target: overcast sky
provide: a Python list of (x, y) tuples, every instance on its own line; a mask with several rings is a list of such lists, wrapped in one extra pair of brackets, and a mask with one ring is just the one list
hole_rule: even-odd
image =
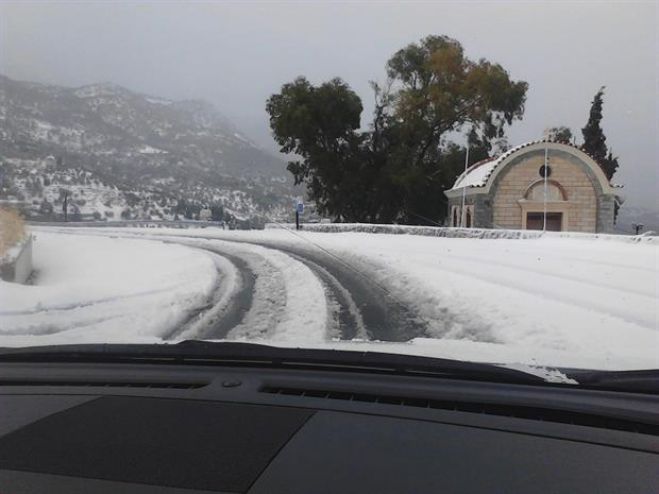
[(610, 145), (620, 157), (621, 171), (613, 178), (624, 185), (629, 205), (659, 208), (658, 79), (658, 2), (451, 2), (182, 2), (11, 2), (0, 0), (0, 72), (12, 78), (73, 86), (104, 81), (113, 82), (141, 92), (175, 99), (200, 98), (209, 100), (263, 147), (273, 149), (264, 108), (265, 100), (284, 83), (305, 74), (314, 84), (339, 75), (361, 95), (368, 113), (373, 106), (368, 80), (383, 80), (386, 60), (398, 49), (429, 34), (445, 34), (460, 40), (470, 58), (485, 58), (502, 64), (514, 78), (529, 82), (525, 117), (507, 132), (512, 145), (540, 137), (547, 126), (566, 125), (577, 131), (586, 123), (591, 99), (600, 86), (606, 85), (603, 126)]

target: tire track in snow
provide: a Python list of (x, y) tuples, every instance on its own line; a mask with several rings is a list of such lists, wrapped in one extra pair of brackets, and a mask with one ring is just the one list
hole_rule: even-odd
[(286, 307), (286, 289), (281, 274), (262, 257), (235, 246), (233, 242), (215, 241), (211, 239), (195, 237), (183, 237), (147, 236), (148, 239), (181, 245), (209, 252), (227, 262), (236, 274), (225, 281), (229, 287), (229, 293), (222, 301), (205, 307), (196, 314), (196, 318), (171, 337), (178, 339), (244, 339), (267, 338), (275, 333), (277, 322), (282, 319), (281, 313)]
[[(283, 282), (285, 299), (284, 304), (275, 311), (248, 313), (244, 324), (233, 329), (228, 336), (233, 338), (254, 337), (251, 321), (271, 320), (274, 316), (276, 323), (274, 330), (265, 336), (274, 341), (286, 341), (298, 343), (325, 341), (332, 330), (331, 320), (328, 316), (328, 302), (321, 280), (305, 264), (278, 250), (241, 242), (212, 241), (232, 245), (240, 252), (246, 251), (261, 257), (265, 261), (261, 272), (257, 272), (257, 280), (267, 283), (272, 277), (272, 270), (277, 271)], [(255, 299), (269, 300), (273, 297), (280, 297), (280, 294), (268, 286), (259, 290), (258, 284), (255, 291)]]
[(372, 339), (364, 323), (362, 315), (350, 292), (340, 282), (340, 281), (322, 266), (314, 262), (297, 255), (291, 254), (291, 256), (299, 260), (309, 267), (323, 282), (328, 296), (334, 305), (333, 314), (336, 319), (336, 337), (347, 340), (354, 339)]
[[(271, 286), (272, 280), (264, 286), (256, 280), (276, 276), (264, 262), (253, 258), (247, 259), (248, 255), (241, 246), (249, 246), (266, 249), (273, 252), (283, 252), (280, 246), (266, 245), (261, 243), (220, 240), (194, 236), (167, 236), (156, 235), (147, 237), (170, 243), (174, 243), (205, 250), (227, 258), (247, 280), (245, 288), (235, 295), (234, 301), (243, 307), (242, 314), (244, 321), (218, 314), (217, 321), (211, 321), (211, 327), (199, 330), (196, 334), (187, 328), (168, 337), (190, 337), (210, 339), (255, 339), (272, 338), (277, 331), (272, 324), (263, 325), (263, 321), (279, 322), (283, 316), (272, 317), (278, 311), (276, 306), (250, 308), (252, 313), (245, 308), (247, 299), (256, 300), (257, 305), (264, 305), (262, 293), (280, 291), (285, 289)], [(320, 264), (298, 254), (286, 251), (283, 253), (304, 265), (315, 275), (324, 287), (327, 311), (326, 336), (330, 338), (351, 339), (371, 339), (360, 311), (349, 290), (343, 286), (337, 278)], [(309, 312), (309, 308), (302, 311)]]
[(331, 307), (320, 279), (309, 267), (299, 260), (277, 250), (249, 243), (195, 237), (163, 236), (150, 236), (142, 235), (139, 237), (179, 244), (208, 251), (227, 259), (238, 270), (238, 281), (229, 282), (234, 287), (221, 304), (215, 304), (196, 316), (201, 320), (168, 337), (214, 339), (266, 339), (298, 342), (326, 340), (335, 331)]
[[(251, 271), (254, 281), (251, 298), (252, 302), (248, 311), (244, 313), (243, 318), (230, 328), (223, 337), (231, 339), (265, 339), (274, 334), (286, 308), (286, 289), (285, 282), (279, 272), (261, 256), (246, 252), (241, 252), (231, 245), (231, 254), (241, 259), (246, 267)], [(218, 333), (213, 337), (221, 337)], [(226, 244), (223, 250), (227, 250)]]
[[(238, 257), (229, 255), (210, 248), (192, 247), (206, 251), (212, 255), (218, 272), (218, 284), (207, 305), (194, 309), (192, 314), (187, 318), (186, 322), (163, 336), (167, 340), (175, 339), (179, 340), (191, 338), (201, 339), (216, 338), (224, 338), (232, 327), (236, 325), (243, 319), (244, 315), (251, 307), (254, 284), (254, 275), (245, 262)], [(184, 243), (179, 245), (192, 246)]]
[[(397, 342), (403, 342), (426, 335), (426, 324), (406, 306), (387, 292), (383, 291), (383, 287), (354, 267), (327, 254), (276, 242), (262, 241), (240, 241), (241, 244), (249, 244), (267, 247), (300, 259), (312, 266), (319, 266), (323, 271), (317, 271), (317, 276), (322, 279), (328, 275), (334, 280), (335, 291), (339, 303), (343, 302), (343, 310), (354, 316), (355, 310), (360, 316), (358, 325), (340, 327), (342, 334), (360, 338), (364, 335), (368, 339)], [(345, 294), (349, 294), (349, 299), (345, 299)]]
[[(323, 282), (326, 289), (324, 298), (326, 307), (334, 301), (338, 308), (338, 314), (332, 317), (331, 308), (324, 311), (328, 313), (326, 335), (332, 337), (334, 332), (346, 339), (358, 338), (397, 342), (405, 342), (418, 337), (428, 336), (427, 323), (408, 306), (387, 292), (375, 281), (361, 271), (325, 253), (274, 241), (226, 240), (191, 234), (169, 236), (157, 233), (152, 234), (144, 232), (136, 236), (182, 243), (187, 239), (196, 242), (192, 246), (199, 246), (198, 242), (204, 243), (213, 242), (215, 246), (222, 245), (234, 245), (230, 250), (234, 255), (240, 255), (248, 246), (268, 252), (272, 255), (282, 255), (306, 266), (309, 271), (314, 274), (317, 280)], [(276, 338), (270, 333), (259, 328), (247, 328), (243, 325), (229, 332), (228, 337), (242, 339), (265, 338)], [(261, 319), (274, 317), (262, 311), (250, 311), (260, 316), (250, 318), (253, 325)], [(298, 281), (292, 275), (286, 289)], [(301, 313), (315, 309), (301, 306)], [(289, 275), (291, 270), (283, 267), (282, 273)], [(337, 319), (338, 328), (333, 328), (332, 319)], [(281, 327), (278, 332), (283, 335), (287, 328)], [(255, 295), (255, 301), (262, 298)]]

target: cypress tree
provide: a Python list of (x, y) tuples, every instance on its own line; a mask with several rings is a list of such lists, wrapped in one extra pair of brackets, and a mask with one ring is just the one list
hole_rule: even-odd
[(607, 147), (606, 142), (606, 138), (600, 125), (603, 115), (602, 111), (603, 105), (603, 96), (605, 87), (603, 85), (596, 94), (592, 102), (588, 121), (582, 132), (584, 143), (582, 147), (583, 151), (592, 156), (602, 167), (608, 180), (611, 180), (619, 165), (618, 160)]

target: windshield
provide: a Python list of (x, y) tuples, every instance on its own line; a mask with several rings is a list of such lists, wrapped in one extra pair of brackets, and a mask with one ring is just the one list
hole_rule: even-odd
[(564, 369), (618, 370), (659, 369), (659, 219), (657, 163), (657, 4), (513, 2), (470, 3), (426, 2), (128, 2), (5, 2), (0, 10), (0, 347), (109, 343), (165, 344), (193, 340), (253, 342), (286, 347), (382, 352), (503, 365), (556, 376)]

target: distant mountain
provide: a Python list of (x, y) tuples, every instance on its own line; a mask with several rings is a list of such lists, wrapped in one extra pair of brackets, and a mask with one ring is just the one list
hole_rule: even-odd
[[(139, 94), (117, 85), (105, 83), (73, 88), (17, 81), (0, 75), (0, 162), (5, 163), (5, 176), (22, 176), (26, 166), (37, 166), (66, 177), (93, 176), (94, 182), (123, 191), (150, 190), (172, 200), (199, 201), (199, 206), (204, 207), (232, 196), (231, 191), (241, 191), (255, 205), (253, 210), (265, 214), (272, 207), (289, 203), (292, 187), (283, 161), (262, 150), (240, 132), (209, 103), (202, 101), (175, 101)], [(8, 196), (8, 184), (4, 183), (4, 194)]]

